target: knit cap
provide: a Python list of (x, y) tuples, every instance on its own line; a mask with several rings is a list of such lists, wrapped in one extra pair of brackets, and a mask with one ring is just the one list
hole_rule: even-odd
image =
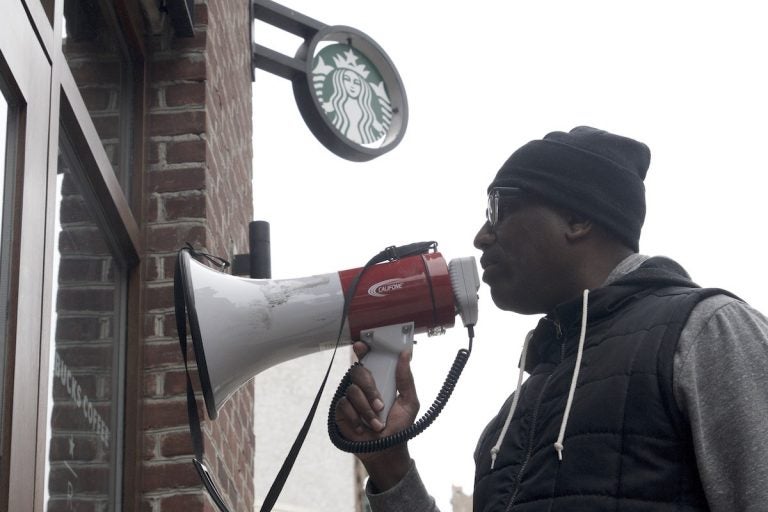
[(636, 253), (639, 249), (639, 239), (646, 212), (644, 179), (650, 163), (650, 149), (644, 144), (632, 139), (587, 126), (579, 126), (567, 133), (558, 131), (547, 134), (543, 139), (529, 142), (513, 153), (498, 172), (489, 188), (500, 187), (517, 187), (531, 192), (555, 205), (566, 208), (586, 216), (607, 229)]

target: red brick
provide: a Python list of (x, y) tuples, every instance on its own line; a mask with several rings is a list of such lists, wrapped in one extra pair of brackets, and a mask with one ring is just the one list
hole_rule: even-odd
[(148, 191), (157, 193), (176, 192), (190, 190), (203, 190), (206, 186), (205, 170), (201, 167), (192, 167), (184, 169), (162, 170), (152, 171), (148, 173)]
[(205, 161), (206, 153), (206, 142), (203, 140), (196, 140), (192, 141), (172, 142), (167, 145), (166, 156), (166, 160), (168, 164), (193, 162), (201, 162)]
[(154, 286), (146, 288), (145, 293), (145, 305), (147, 310), (164, 309), (174, 307), (174, 291), (172, 283), (166, 285)]
[(58, 275), (60, 284), (65, 283), (75, 284), (88, 282), (93, 283), (103, 283), (107, 284), (114, 280), (114, 269), (111, 258), (97, 259), (73, 256), (73, 257), (62, 258), (59, 265)]
[(148, 281), (169, 281), (173, 279), (174, 270), (177, 258), (177, 254), (174, 252), (173, 254), (148, 258), (145, 269), (145, 279)]
[(119, 113), (116, 112), (111, 115), (104, 115), (92, 116), (92, 120), (97, 131), (101, 139), (115, 139), (119, 137), (121, 125)]
[(165, 342), (146, 344), (143, 351), (144, 364), (145, 368), (156, 368), (171, 365), (183, 365), (183, 359), (177, 339)]
[(110, 101), (112, 93), (112, 90), (108, 88), (98, 87), (84, 87), (79, 90), (89, 112), (106, 110), (110, 105)]
[(198, 195), (170, 196), (164, 199), (165, 215), (165, 220), (171, 221), (192, 218), (205, 218), (206, 208), (206, 200), (205, 196), (197, 194)]
[[(165, 397), (176, 396), (186, 396), (187, 383), (185, 370), (179, 370), (173, 371), (169, 370), (163, 374), (163, 386)], [(198, 378), (196, 370), (190, 369), (190, 377), (194, 384)]]
[(142, 491), (156, 491), (164, 489), (194, 488), (202, 486), (200, 479), (190, 459), (182, 461), (171, 461), (160, 463), (151, 463), (143, 465)]
[(173, 432), (161, 435), (159, 438), (160, 452), (160, 456), (168, 458), (194, 454), (194, 449), (189, 430), (182, 432)]
[(150, 223), (155, 222), (162, 220), (159, 215), (159, 206), (160, 198), (156, 196), (148, 196), (146, 203), (146, 215), (145, 220)]
[(148, 229), (147, 240), (147, 250), (154, 252), (175, 252), (184, 247), (188, 242), (197, 247), (201, 247), (205, 245), (206, 235), (206, 230), (204, 226), (197, 224), (180, 224), (178, 225), (173, 225), (153, 226)]
[(84, 311), (84, 310), (105, 312), (114, 310), (115, 289), (100, 289), (96, 288), (88, 289), (84, 288), (66, 289), (59, 288), (57, 298), (57, 307), (59, 312), (64, 311)]
[(57, 341), (64, 340), (78, 340), (97, 339), (101, 333), (101, 322), (98, 318), (91, 316), (81, 316), (79, 317), (66, 317), (58, 318), (56, 325), (56, 333)]
[(83, 199), (80, 195), (67, 195), (62, 198), (59, 212), (60, 216), (60, 222), (63, 224), (83, 222), (92, 222), (92, 218), (87, 208)]
[(165, 87), (165, 102), (168, 107), (176, 107), (196, 105), (204, 105), (206, 96), (205, 82), (192, 82), (186, 83), (171, 84)]
[(159, 148), (162, 143), (156, 142), (151, 143), (147, 144), (148, 148), (147, 163), (151, 165), (154, 164), (158, 164), (160, 161)]
[(163, 331), (164, 335), (173, 338), (177, 338), (177, 325), (176, 321), (175, 314), (172, 313), (165, 316), (162, 321)]
[[(77, 482), (77, 488), (78, 494), (83, 494), (91, 492), (96, 492), (102, 494), (106, 494), (109, 489), (109, 466), (106, 462), (99, 465), (87, 466), (77, 466), (78, 477)], [(70, 469), (63, 465), (51, 468), (49, 475), (48, 491), (52, 494), (67, 494), (67, 483), (71, 478)]]
[(159, 383), (162, 376), (157, 373), (146, 373), (143, 377), (143, 394), (144, 398), (162, 398)]
[(151, 75), (153, 80), (159, 81), (182, 80), (206, 80), (206, 64), (203, 58), (199, 56), (194, 57), (190, 56), (179, 57), (178, 55), (172, 58), (159, 60), (152, 63), (151, 68)]
[(204, 50), (207, 43), (207, 31), (198, 29), (196, 29), (193, 37), (175, 38), (171, 41), (170, 49), (176, 51)]
[(150, 403), (145, 402), (144, 406), (143, 427), (145, 430), (184, 426), (188, 424), (187, 407), (186, 399), (174, 401), (166, 400), (154, 401)]
[(86, 253), (90, 255), (99, 255), (110, 256), (111, 253), (101, 232), (94, 226), (70, 227), (62, 226), (67, 235), (59, 238), (59, 251), (63, 254), (79, 254)]
[(165, 511), (183, 511), (202, 510), (202, 507), (207, 500), (205, 496), (202, 492), (198, 494), (183, 494), (164, 497), (160, 498), (160, 510)]
[[(91, 434), (86, 431), (85, 434), (79, 433), (72, 436), (72, 440), (73, 444), (70, 444), (70, 434), (55, 434), (50, 442), (49, 460), (53, 462), (65, 460), (70, 461), (96, 461), (101, 453), (98, 445), (101, 441), (97, 439), (96, 434)], [(70, 449), (72, 449), (72, 453), (70, 455)]]
[(70, 69), (77, 84), (81, 88), (86, 85), (104, 86), (108, 84), (119, 84), (121, 77), (121, 66), (119, 62), (110, 62), (103, 59), (87, 62), (82, 60), (78, 63), (74, 65), (70, 64)]
[(194, 10), (194, 22), (195, 26), (204, 25), (208, 25), (208, 10), (207, 5), (203, 4), (196, 4)]
[(169, 136), (189, 134), (201, 134), (206, 132), (206, 115), (205, 111), (199, 110), (194, 111), (166, 112), (155, 112), (150, 114), (149, 125), (149, 135), (156, 136), (160, 135)]
[(142, 449), (142, 458), (145, 460), (150, 460), (155, 458), (155, 447), (156, 449), (158, 434), (149, 434), (145, 433), (143, 436)]

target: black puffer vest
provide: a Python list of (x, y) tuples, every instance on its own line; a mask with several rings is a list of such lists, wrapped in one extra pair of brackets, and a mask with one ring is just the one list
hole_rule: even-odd
[(475, 456), (476, 472), (474, 495), (474, 512), (598, 511), (708, 511), (695, 464), (693, 450), (685, 422), (674, 401), (672, 382), (673, 357), (681, 331), (693, 307), (702, 299), (724, 291), (699, 289), (676, 263), (663, 258), (653, 258), (638, 269), (613, 284), (593, 291), (589, 296), (587, 331), (582, 363), (563, 443), (563, 461), (559, 461), (554, 445), (559, 432), (575, 364), (581, 320), (581, 299), (564, 304), (540, 321), (531, 339), (525, 368), (530, 376), (521, 389), (519, 402), (492, 470), (490, 452), (497, 440), (512, 402), (512, 396), (482, 434)]

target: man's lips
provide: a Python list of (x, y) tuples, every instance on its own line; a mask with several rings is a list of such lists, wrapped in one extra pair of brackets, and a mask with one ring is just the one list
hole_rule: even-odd
[(491, 257), (490, 257), (486, 254), (484, 254), (480, 259), (480, 263), (483, 270), (486, 270), (497, 263), (497, 261)]
[(487, 259), (485, 260), (481, 260), (481, 267), (483, 268), (482, 279), (484, 282), (488, 283), (489, 277), (493, 272), (493, 268), (496, 263), (494, 260)]

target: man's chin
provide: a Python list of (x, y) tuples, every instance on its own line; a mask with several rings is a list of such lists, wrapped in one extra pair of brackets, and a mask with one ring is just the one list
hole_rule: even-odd
[(525, 300), (521, 300), (507, 290), (506, 293), (498, 288), (490, 285), (491, 297), (494, 303), (499, 309), (523, 315), (531, 315), (540, 313), (539, 309), (525, 302)]

